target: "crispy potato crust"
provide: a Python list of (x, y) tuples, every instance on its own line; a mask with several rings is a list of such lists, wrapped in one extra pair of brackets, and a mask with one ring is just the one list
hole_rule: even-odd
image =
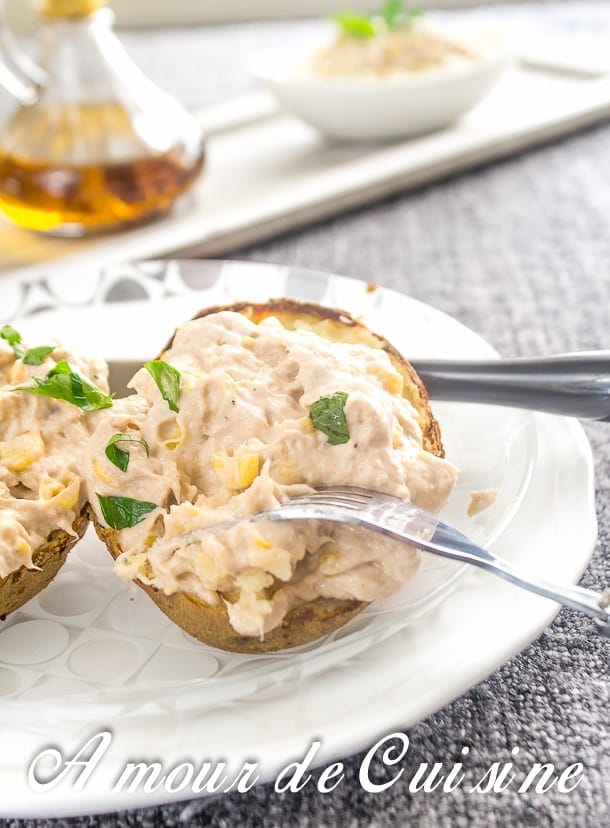
[[(191, 635), (209, 645), (226, 650), (245, 653), (261, 653), (294, 647), (311, 642), (341, 627), (366, 607), (368, 603), (352, 600), (320, 598), (292, 609), (280, 625), (266, 634), (264, 640), (240, 635), (231, 627), (225, 605), (211, 606), (194, 596), (186, 593), (166, 594), (137, 580), (137, 584), (149, 595), (166, 615)], [(418, 410), (425, 449), (440, 457), (444, 456), (439, 426), (433, 415), (428, 402), (428, 395), (422, 381), (409, 363), (387, 340), (371, 331), (347, 312), (284, 298), (261, 304), (242, 302), (201, 310), (194, 319), (222, 311), (241, 312), (257, 324), (268, 316), (276, 316), (287, 329), (306, 326), (319, 335), (333, 341), (357, 343), (385, 350), (396, 368), (404, 378), (404, 395)], [(121, 551), (117, 531), (102, 526), (95, 520), (96, 531), (116, 560)], [(171, 347), (173, 336), (160, 357)]]
[(73, 536), (61, 529), (54, 530), (49, 536), (46, 543), (37, 548), (33, 554), (33, 563), (39, 569), (30, 569), (23, 567), (0, 580), (0, 618), (4, 618), (8, 614), (18, 609), (48, 585), (53, 579), (65, 562), (69, 552), (83, 535), (87, 527), (89, 520), (87, 511), (85, 508), (74, 522), (73, 528), (77, 535)]

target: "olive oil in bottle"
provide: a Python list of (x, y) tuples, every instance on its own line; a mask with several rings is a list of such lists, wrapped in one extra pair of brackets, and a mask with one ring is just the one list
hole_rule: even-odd
[(44, 81), (36, 83), (21, 79), (22, 87), (15, 85), (12, 91), (21, 92), (21, 104), (0, 133), (0, 213), (21, 227), (57, 235), (78, 236), (124, 228), (161, 216), (169, 210), (177, 198), (191, 186), (202, 170), (204, 157), (203, 136), (198, 123), (178, 103), (151, 84), (130, 61), (112, 30), (113, 16), (102, 0), (44, 0), (41, 7), (41, 59)]

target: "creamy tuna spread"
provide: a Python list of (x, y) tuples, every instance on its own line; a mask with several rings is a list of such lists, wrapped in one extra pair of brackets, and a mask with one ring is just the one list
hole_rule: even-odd
[[(191, 543), (182, 536), (230, 517), (250, 515), (276, 507), (293, 495), (323, 484), (350, 484), (387, 491), (434, 511), (442, 508), (456, 480), (456, 470), (450, 463), (424, 450), (416, 409), (401, 395), (404, 380), (384, 351), (367, 346), (332, 342), (307, 329), (287, 330), (273, 317), (256, 324), (240, 313), (220, 312), (183, 324), (161, 361), (139, 370), (130, 383), (136, 394), (119, 401), (100, 418), (91, 440), (87, 473), (90, 500), (101, 522), (118, 528), (122, 551), (114, 568), (125, 579), (137, 579), (167, 593), (188, 592), (213, 605), (225, 603), (233, 629), (246, 636), (261, 636), (278, 625), (293, 606), (322, 596), (370, 601), (390, 597), (417, 570), (418, 552), (367, 533), (320, 522), (243, 522), (229, 530), (210, 533)], [(114, 438), (125, 455), (120, 463), (107, 448)]]
[(333, 42), (316, 53), (311, 62), (311, 70), (316, 74), (328, 77), (363, 76), (398, 76), (408, 74), (418, 74), (465, 65), (480, 57), (482, 53), (469, 45), (444, 35), (423, 21), (414, 20), (408, 25), (393, 29), (378, 24), (374, 35), (367, 37), (343, 33)]
[[(33, 552), (44, 543), (53, 530), (61, 529), (74, 536), (73, 524), (86, 502), (86, 492), (81, 483), (81, 470), (92, 420), (96, 415), (67, 401), (16, 389), (22, 387), (35, 387), (37, 378), (43, 384), (50, 372), (63, 366), (85, 378), (107, 393), (107, 366), (103, 361), (85, 358), (68, 352), (59, 344), (26, 352), (36, 355), (34, 366), (26, 364), (5, 339), (0, 339), (0, 579), (23, 567), (34, 568)], [(27, 350), (20, 340), (14, 342), (14, 348), (19, 352)]]
[(471, 492), (470, 496), (471, 500), (467, 510), (468, 517), (474, 517), (493, 505), (496, 501), (499, 489), (495, 488), (488, 489)]

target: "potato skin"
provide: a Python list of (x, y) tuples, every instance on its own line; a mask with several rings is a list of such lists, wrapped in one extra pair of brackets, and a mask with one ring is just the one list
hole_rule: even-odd
[[(170, 619), (192, 636), (209, 645), (224, 650), (243, 653), (255, 653), (270, 652), (297, 646), (314, 640), (342, 626), (365, 607), (365, 603), (352, 600), (320, 599), (302, 605), (291, 610), (281, 624), (266, 634), (264, 640), (240, 635), (230, 624), (225, 605), (210, 606), (195, 596), (187, 593), (174, 593), (169, 595), (136, 579), (136, 584), (146, 592), (149, 596)], [(122, 551), (119, 545), (117, 531), (101, 526), (96, 520), (95, 524), (97, 533), (115, 559)]]
[(37, 548), (33, 553), (33, 563), (41, 569), (29, 569), (24, 566), (0, 580), (0, 619), (20, 608), (49, 584), (53, 579), (65, 562), (69, 552), (84, 534), (89, 522), (88, 511), (85, 507), (73, 524), (75, 536), (70, 535), (62, 529), (57, 529), (51, 532), (46, 542)]
[[(242, 636), (231, 627), (225, 605), (210, 606), (195, 596), (185, 593), (166, 594), (137, 580), (136, 584), (142, 588), (167, 616), (191, 635), (209, 645), (225, 650), (243, 653), (259, 653), (276, 651), (306, 644), (340, 628), (367, 606), (365, 601), (320, 598), (296, 607), (288, 613), (280, 625), (266, 634), (264, 639)], [(387, 340), (371, 331), (347, 312), (282, 297), (262, 304), (243, 302), (203, 309), (193, 319), (224, 311), (240, 312), (257, 324), (268, 316), (276, 316), (287, 329), (294, 329), (298, 323), (306, 322), (312, 325), (315, 332), (330, 340), (363, 344), (385, 350), (396, 368), (404, 378), (404, 395), (418, 411), (425, 449), (440, 457), (444, 456), (439, 427), (431, 411), (426, 390), (420, 378), (410, 364)], [(115, 560), (121, 552), (118, 535), (115, 530), (103, 526), (92, 516), (99, 536), (105, 543)], [(172, 337), (159, 358), (172, 346)]]

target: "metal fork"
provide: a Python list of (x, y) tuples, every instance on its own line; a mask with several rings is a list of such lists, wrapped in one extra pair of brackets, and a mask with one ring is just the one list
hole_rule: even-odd
[(515, 585), (587, 614), (595, 620), (601, 633), (610, 638), (610, 589), (602, 594), (574, 585), (558, 585), (517, 571), (512, 565), (476, 544), (457, 529), (436, 516), (400, 498), (388, 494), (356, 487), (323, 487), (310, 494), (295, 497), (276, 509), (221, 522), (182, 536), (180, 542), (197, 542), (208, 533), (230, 528), (245, 520), (257, 522), (262, 521), (306, 520), (317, 519), (369, 529), (436, 555), (468, 563), (493, 573)]
[[(433, 360), (411, 360), (412, 364), (423, 380), (432, 399), (440, 400), (511, 406), (575, 417), (610, 422), (610, 351), (595, 351), (543, 357), (477, 361)], [(121, 394), (130, 393), (126, 385), (141, 365), (138, 361), (109, 361), (111, 390)]]

